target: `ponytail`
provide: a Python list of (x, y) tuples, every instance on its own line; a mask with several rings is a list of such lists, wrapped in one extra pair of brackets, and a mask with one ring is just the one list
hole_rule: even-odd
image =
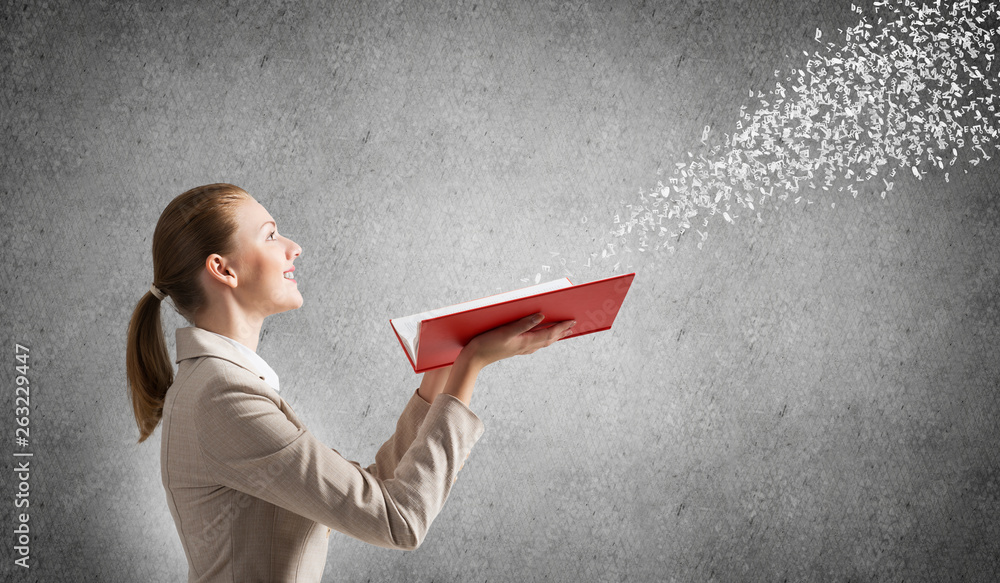
[(164, 400), (167, 390), (173, 381), (173, 369), (163, 335), (160, 313), (161, 301), (154, 296), (152, 292), (147, 291), (136, 306), (129, 325), (126, 352), (126, 366), (130, 397), (136, 422), (140, 433), (139, 444), (150, 436), (161, 419)]

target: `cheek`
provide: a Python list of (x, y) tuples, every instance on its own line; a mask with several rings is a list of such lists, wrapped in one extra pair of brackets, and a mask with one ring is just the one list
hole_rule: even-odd
[(265, 280), (270, 270), (271, 272), (270, 261), (262, 255), (259, 255), (245, 262), (245, 271), (250, 279), (258, 284)]
[(269, 257), (265, 268), (270, 274), (275, 274), (279, 277), (283, 277), (283, 273), (287, 266), (287, 262), (282, 255), (276, 253)]

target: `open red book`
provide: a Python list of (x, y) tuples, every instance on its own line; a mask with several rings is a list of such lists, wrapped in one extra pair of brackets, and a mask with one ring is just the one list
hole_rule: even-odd
[(564, 278), (508, 292), (400, 318), (391, 319), (390, 323), (415, 372), (419, 373), (453, 364), (464, 346), (474, 337), (484, 332), (535, 313), (541, 312), (545, 319), (533, 329), (546, 328), (560, 321), (577, 320), (571, 334), (564, 339), (610, 329), (634, 278), (635, 272), (576, 285)]

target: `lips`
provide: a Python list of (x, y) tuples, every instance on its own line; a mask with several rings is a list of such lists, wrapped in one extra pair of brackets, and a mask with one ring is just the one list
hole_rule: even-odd
[(292, 268), (288, 270), (283, 273), (283, 277), (288, 280), (292, 282), (297, 283), (296, 280), (291, 277), (291, 273), (295, 271), (295, 267), (292, 267)]

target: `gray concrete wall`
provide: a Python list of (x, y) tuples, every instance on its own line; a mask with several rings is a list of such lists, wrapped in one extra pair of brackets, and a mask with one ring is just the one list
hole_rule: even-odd
[[(480, 376), (472, 406), (487, 428), (426, 540), (415, 552), (389, 551), (333, 535), (325, 581), (987, 581), (1000, 570), (1000, 463), (998, 459), (998, 155), (986, 161), (966, 144), (953, 167), (924, 169), (920, 179), (892, 160), (872, 179), (854, 183), (860, 195), (808, 186), (784, 201), (771, 197), (730, 224), (717, 214), (671, 241), (674, 250), (637, 251), (583, 264), (613, 241), (614, 217), (671, 175), (678, 163), (724, 154), (744, 104), (752, 112), (782, 74), (805, 68), (812, 53), (858, 22), (849, 2), (667, 0), (655, 2), (110, 3), (61, 1), (3, 4), (0, 95), (3, 387), (1, 473), (3, 581), (184, 581), (187, 565), (159, 481), (159, 432), (140, 446), (124, 386), (125, 332), (132, 309), (152, 280), (151, 237), (159, 213), (174, 196), (195, 185), (225, 180), (247, 188), (305, 250), (297, 265), (304, 306), (266, 320), (258, 351), (281, 376), (282, 394), (318, 437), (356, 461), (370, 462), (420, 378), (409, 368), (387, 319), (564, 276), (563, 257), (575, 283), (635, 270), (635, 283), (613, 328), (489, 366)], [(15, 452), (30, 452), (30, 570), (14, 566)], [(30, 347), (30, 445), (14, 443), (15, 342)], [(164, 305), (166, 335), (186, 323)], [(895, 186), (883, 199), (883, 177), (898, 166)]]

